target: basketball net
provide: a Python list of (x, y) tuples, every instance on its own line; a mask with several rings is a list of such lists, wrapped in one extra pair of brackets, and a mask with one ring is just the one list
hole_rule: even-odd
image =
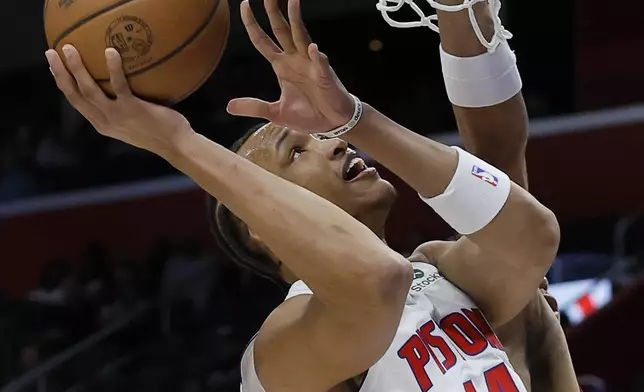
[[(466, 9), (475, 33), (482, 45), (490, 52), (494, 52), (500, 43), (512, 38), (512, 34), (503, 27), (500, 17), (501, 4), (501, 0), (464, 0), (460, 5), (445, 5), (433, 0), (426, 0), (434, 9), (446, 12), (458, 12)], [(437, 22), (438, 18), (436, 14), (427, 16), (413, 0), (378, 0), (377, 8), (381, 13), (386, 22), (393, 27), (400, 28), (427, 27), (438, 33), (439, 29)], [(490, 10), (494, 25), (495, 32), (490, 41), (486, 40), (476, 19), (473, 6), (481, 2), (486, 2)], [(406, 3), (417, 13), (421, 21), (403, 22), (399, 22), (392, 19), (388, 14), (399, 11)]]

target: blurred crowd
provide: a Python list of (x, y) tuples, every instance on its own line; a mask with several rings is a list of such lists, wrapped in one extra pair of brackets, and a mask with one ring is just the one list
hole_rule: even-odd
[[(109, 330), (117, 323), (117, 331), (88, 350), (84, 350), (47, 377), (47, 391), (85, 390), (232, 391), (238, 389), (238, 356), (265, 316), (281, 298), (282, 293), (277, 286), (242, 273), (224, 260), (216, 260), (196, 242), (189, 240), (173, 242), (161, 241), (150, 252), (148, 260), (132, 260), (117, 258), (98, 244), (90, 245), (80, 265), (72, 265), (63, 260), (52, 260), (42, 269), (38, 285), (21, 301), (4, 300), (0, 314), (0, 352), (2, 356), (0, 379), (2, 384), (40, 365), (52, 357), (100, 330)], [(263, 294), (259, 299), (252, 295), (259, 289)]]
[[(52, 260), (42, 268), (37, 285), (20, 301), (2, 300), (0, 312), (0, 382), (4, 384), (37, 367), (88, 338), (95, 340), (43, 378), (49, 392), (76, 391), (139, 391), (143, 390), (193, 392), (215, 391), (220, 392), (237, 391), (239, 383), (239, 355), (267, 315), (283, 298), (286, 289), (241, 271), (218, 254), (191, 239), (179, 240), (159, 240), (144, 260), (129, 259), (109, 251), (98, 243), (89, 245), (79, 263), (73, 264), (63, 260)], [(614, 270), (614, 260), (611, 256), (592, 253), (565, 253), (558, 257), (548, 275), (553, 283), (606, 276), (618, 283)], [(583, 376), (590, 391), (602, 391), (601, 382), (590, 376)], [(567, 327), (568, 320), (564, 311), (561, 322)], [(36, 390), (36, 384), (32, 384), (23, 391)]]
[[(0, 108), (2, 115), (0, 126), (0, 203), (37, 195), (126, 182), (178, 173), (161, 159), (123, 143), (108, 139), (95, 132), (90, 124), (66, 102), (58, 90), (46, 66), (15, 70), (10, 73), (0, 74), (0, 83), (13, 94), (0, 95)], [(176, 109), (188, 117), (195, 129), (225, 145), (229, 145), (252, 124), (253, 120), (235, 118), (225, 113), (226, 102), (231, 97), (222, 93), (233, 94), (246, 86), (251, 86), (255, 95), (266, 96), (271, 93), (271, 79), (265, 78), (251, 85), (246, 75), (258, 65), (243, 59), (221, 63), (225, 71), (217, 74), (193, 96), (177, 105)], [(270, 68), (265, 68), (264, 72), (270, 75)]]
[(0, 203), (20, 198), (55, 192), (139, 179), (171, 173), (171, 168), (161, 160), (142, 153), (127, 145), (106, 139), (92, 131), (87, 124), (81, 124), (77, 127), (62, 129), (53, 127), (44, 129), (21, 125), (0, 137)]

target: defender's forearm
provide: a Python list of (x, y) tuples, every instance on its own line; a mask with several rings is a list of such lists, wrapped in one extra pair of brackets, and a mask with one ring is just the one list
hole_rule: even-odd
[(527, 184), (527, 174), (524, 160), (528, 138), (528, 116), (521, 92), (509, 100), (494, 106), (482, 108), (464, 108), (453, 106), (458, 126), (459, 134), (466, 150), (504, 171), (517, 183), (525, 188)]
[[(458, 12), (448, 12), (437, 10), (438, 22), (441, 44), (443, 48), (446, 52), (459, 57), (473, 57), (485, 53), (487, 49), (481, 44), (471, 24), (467, 10), (463, 10)], [(482, 33), (486, 40), (490, 40), (494, 32), (494, 26), (491, 13), (486, 2), (474, 4), (473, 8)], [(463, 0), (444, 0), (440, 3), (447, 5), (454, 5), (461, 4)]]
[(385, 286), (383, 280), (397, 278), (395, 273), (404, 260), (400, 258), (384, 244), (366, 227), (333, 204), (307, 190), (274, 175), (247, 160), (195, 133), (191, 133), (180, 140), (175, 151), (165, 158), (174, 166), (192, 178), (209, 193), (216, 197), (253, 230), (276, 256), (293, 272), (307, 283), (321, 300), (363, 301)]
[[(385, 166), (423, 196), (429, 198), (442, 194), (452, 179), (458, 163), (458, 157), (455, 150), (417, 134), (397, 124), (367, 105), (362, 119), (353, 130), (344, 135), (344, 138)], [(530, 262), (541, 263), (551, 257), (552, 250), (558, 242), (558, 226), (551, 212), (530, 195), (513, 184), (507, 200), (492, 222), (479, 231), (468, 237), (482, 248), (492, 250), (498, 254), (509, 257), (520, 255)], [(508, 233), (513, 233), (513, 241), (508, 241)], [(486, 199), (479, 202), (485, 203)]]
[[(492, 106), (480, 108), (466, 108), (452, 105), (457, 122), (459, 133), (467, 150), (504, 171), (516, 182), (523, 187), (527, 187), (527, 176), (524, 159), (528, 133), (528, 116), (523, 97), (520, 91), (517, 95), (502, 103)], [(451, 55), (464, 58), (477, 56), (485, 53), (486, 49), (479, 41), (470, 22), (467, 11), (453, 12), (437, 11), (441, 43), (444, 50)], [(495, 31), (491, 13), (486, 3), (479, 3), (474, 6), (475, 15), (484, 36), (488, 41)], [(446, 5), (460, 4), (462, 0), (445, 0)]]

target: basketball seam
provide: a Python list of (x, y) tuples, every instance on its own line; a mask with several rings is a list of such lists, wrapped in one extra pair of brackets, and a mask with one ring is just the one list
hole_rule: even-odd
[(62, 39), (63, 39), (72, 33), (72, 32), (93, 19), (112, 10), (130, 2), (134, 0), (121, 0), (103, 9), (97, 11), (80, 20), (65, 30), (54, 40), (51, 48), (55, 49)]
[[(221, 2), (221, 0), (215, 0), (213, 8), (211, 10), (208, 14), (205, 20), (186, 40), (174, 49), (156, 61), (142, 68), (130, 73), (126, 73), (126, 77), (132, 77), (143, 73), (164, 63), (172, 58), (182, 51), (186, 47), (192, 43), (208, 26), (216, 13)], [(110, 78), (97, 78), (96, 82), (109, 82)]]

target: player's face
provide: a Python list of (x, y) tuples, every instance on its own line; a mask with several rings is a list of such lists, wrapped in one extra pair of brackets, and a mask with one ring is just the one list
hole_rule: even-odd
[(381, 178), (375, 168), (370, 168), (348, 147), (347, 143), (339, 139), (320, 140), (310, 135), (297, 132), (282, 127), (270, 125), (251, 136), (238, 152), (265, 169), (283, 178), (301, 186), (325, 198), (359, 219), (364, 215), (390, 208), (395, 196), (395, 191), (391, 184)]

